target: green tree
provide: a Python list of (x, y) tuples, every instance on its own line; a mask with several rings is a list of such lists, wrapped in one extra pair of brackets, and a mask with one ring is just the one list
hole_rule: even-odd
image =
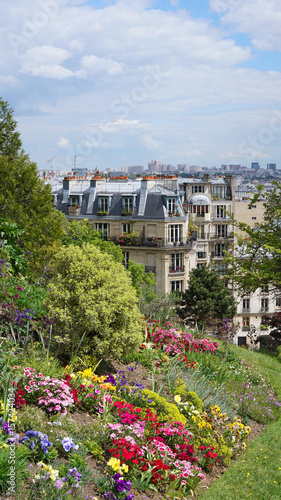
[(40, 251), (38, 256), (36, 251), (46, 244), (46, 238), (50, 238), (53, 240), (59, 239), (63, 236), (62, 227), (62, 222), (63, 216), (54, 208), (51, 190), (51, 187), (39, 178), (36, 164), (30, 161), (21, 148), (21, 142), (19, 134), (16, 130), (16, 122), (13, 118), (13, 110), (8, 107), (8, 103), (0, 99), (0, 174), (1, 178), (0, 191), (0, 217), (5, 218), (17, 224), (24, 232), (21, 239), (25, 249), (31, 252), (34, 259), (38, 261), (40, 257)]
[[(124, 258), (123, 253), (120, 247), (111, 241), (103, 239), (100, 233), (93, 228), (86, 219), (82, 221), (66, 221), (64, 226), (65, 234), (62, 239), (62, 243), (67, 246), (71, 244), (81, 247), (84, 243), (90, 243), (109, 255), (116, 262), (122, 263)], [(152, 272), (146, 273), (143, 265), (142, 265), (130, 260), (128, 264), (128, 268), (127, 270), (130, 275), (132, 282), (132, 284), (136, 291), (138, 298), (142, 295), (146, 302), (150, 302), (155, 296), (152, 288), (155, 284), (154, 276)]]
[(17, 126), (17, 122), (13, 119), (13, 109), (9, 107), (8, 102), (0, 98), (0, 156), (6, 156), (9, 158), (13, 158), (17, 157), (21, 154), (23, 154), (22, 148), (22, 144), (19, 132), (16, 131)]
[(133, 260), (129, 260), (128, 265), (128, 271), (130, 274), (132, 280), (132, 284), (136, 291), (138, 298), (143, 294), (145, 301), (149, 303), (156, 297), (151, 287), (155, 286), (155, 282), (154, 275), (151, 271), (147, 273), (145, 271), (144, 265), (138, 264)]
[(93, 228), (93, 227), (87, 220), (79, 221), (74, 220), (70, 222), (66, 220), (64, 227), (65, 232), (62, 240), (62, 244), (66, 246), (72, 245), (81, 246), (85, 243), (89, 243), (95, 246), (104, 252), (110, 255), (112, 259), (116, 262), (122, 263), (123, 259), (123, 254), (120, 246), (116, 246), (113, 242), (106, 240), (102, 239), (101, 234)]
[(11, 266), (12, 270), (16, 273), (23, 272), (26, 268), (27, 264), (27, 260), (24, 252), (20, 244), (20, 239), (25, 231), (19, 229), (16, 223), (11, 223), (4, 219), (0, 219), (0, 257), (7, 263)]
[(72, 352), (77, 346), (84, 333), (85, 335), (82, 346), (86, 352), (92, 352), (101, 357), (113, 354), (119, 358), (124, 353), (134, 349), (142, 340), (140, 321), (140, 313), (137, 306), (138, 300), (129, 276), (122, 264), (114, 262), (110, 257), (91, 244), (85, 242), (81, 247), (73, 245), (62, 247), (56, 255), (53, 267), (53, 276), (48, 285), (48, 292), (46, 304), (50, 314), (54, 317), (57, 340), (64, 343), (68, 352)]
[(248, 206), (250, 208), (258, 200), (262, 197), (264, 204), (264, 221), (261, 223), (256, 223), (253, 228), (246, 224), (235, 221), (237, 227), (244, 233), (244, 237), (239, 237), (236, 245), (234, 255), (227, 254), (226, 261), (228, 265), (228, 275), (233, 281), (240, 295), (248, 294), (263, 286), (270, 285), (278, 289), (281, 289), (281, 183), (273, 182), (274, 187), (272, 191), (264, 193), (262, 184), (258, 186), (258, 193), (253, 197)]
[(215, 271), (211, 270), (204, 265), (200, 268), (193, 269), (190, 274), (189, 285), (185, 292), (182, 293), (182, 297), (181, 306), (178, 311), (180, 317), (187, 320), (193, 324), (197, 323), (199, 327), (208, 327), (214, 325), (220, 326), (223, 318), (228, 318), (232, 319), (236, 313), (236, 307), (235, 300), (230, 291), (225, 285), (221, 278), (217, 275)]

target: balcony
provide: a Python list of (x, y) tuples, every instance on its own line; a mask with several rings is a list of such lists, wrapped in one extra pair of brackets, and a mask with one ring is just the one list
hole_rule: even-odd
[(151, 272), (154, 274), (156, 274), (156, 266), (145, 266), (145, 271), (146, 273)]
[(192, 239), (185, 242), (181, 240), (177, 241), (169, 241), (168, 239), (162, 238), (150, 237), (152, 238), (145, 238), (142, 236), (137, 236), (129, 234), (125, 234), (120, 236), (113, 236), (109, 238), (114, 244), (124, 246), (135, 246), (148, 247), (161, 248), (159, 247), (174, 248), (191, 247), (193, 243), (197, 239)]
[(121, 216), (132, 216), (133, 212), (133, 209), (123, 209), (121, 212)]
[(224, 258), (224, 254), (222, 253), (212, 252), (212, 258), (215, 259), (222, 259)]
[(108, 214), (108, 210), (98, 210), (97, 215), (98, 216), (107, 216)]
[(170, 266), (169, 269), (169, 273), (184, 273), (185, 271), (185, 266)]
[(78, 216), (80, 213), (80, 205), (76, 205), (74, 206), (68, 206), (68, 215), (71, 216)]

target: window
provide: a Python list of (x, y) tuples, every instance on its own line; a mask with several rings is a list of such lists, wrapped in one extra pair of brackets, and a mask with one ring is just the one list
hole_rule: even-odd
[(225, 186), (223, 185), (215, 185), (213, 186), (212, 187), (212, 193), (214, 197), (214, 198), (223, 199), (225, 198)]
[(68, 201), (69, 205), (74, 207), (80, 205), (79, 200), (80, 202), (80, 198), (79, 195), (70, 195)]
[(223, 244), (219, 243), (221, 244), (216, 244), (215, 247), (215, 255), (213, 256), (218, 257), (222, 257), (220, 258), (224, 257), (224, 251), (228, 250), (227, 249), (227, 245)]
[(252, 205), (251, 208), (256, 208), (256, 205)]
[(265, 285), (261, 287), (261, 293), (269, 293), (269, 286), (267, 285)]
[(101, 234), (103, 239), (107, 239), (107, 238), (109, 235), (109, 224), (107, 223), (95, 223), (94, 228), (95, 226), (96, 231), (99, 231)]
[(218, 218), (226, 218), (226, 205), (219, 205), (215, 206), (215, 217)]
[(250, 330), (250, 318), (248, 317), (243, 317), (242, 326), (242, 330), (245, 331)]
[(168, 238), (169, 242), (180, 242), (181, 239), (182, 225), (174, 224), (168, 226)]
[(244, 336), (239, 336), (238, 339), (238, 346), (246, 346), (247, 342), (247, 338)]
[(197, 226), (198, 230), (197, 228), (198, 234), (198, 238), (203, 239), (205, 239), (206, 235), (205, 237), (205, 231), (204, 233), (205, 227), (204, 225), (199, 225)]
[(130, 229), (130, 224), (128, 223), (123, 223), (122, 226), (122, 234), (129, 234), (131, 232)]
[(168, 198), (167, 201), (167, 208), (169, 213), (177, 213), (177, 199), (175, 198)]
[(228, 227), (227, 225), (219, 224), (217, 225), (216, 226), (216, 236), (219, 237), (227, 237)]
[(204, 263), (197, 263), (196, 267), (198, 268), (196, 269), (201, 269), (204, 265)]
[(206, 257), (206, 252), (200, 251), (198, 252), (197, 253), (197, 258), (201, 259), (205, 259)]
[(205, 190), (205, 186), (195, 185), (196, 186), (192, 186), (191, 192), (193, 193), (191, 194), (198, 193), (204, 193)]
[(276, 299), (276, 305), (277, 307), (281, 307), (281, 296), (277, 296)]
[(171, 281), (170, 284), (170, 292), (176, 291), (180, 291), (179, 292), (183, 291), (183, 282), (182, 280), (179, 280), (175, 281)]
[(122, 199), (122, 211), (126, 213), (126, 215), (128, 215), (132, 214), (134, 206), (133, 201), (133, 197), (131, 196), (124, 196)]
[(130, 253), (126, 251), (124, 252), (123, 253), (123, 264), (127, 270), (128, 268), (129, 254)]
[(171, 254), (170, 257), (170, 266), (169, 271), (172, 272), (182, 272), (184, 271), (183, 260), (183, 255), (182, 253), (178, 253), (176, 254)]
[(268, 310), (268, 298), (262, 298), (261, 301), (261, 310), (265, 312), (269, 311)]
[(256, 220), (257, 218), (256, 217), (252, 217), (252, 220)]
[(224, 276), (226, 274), (227, 270), (227, 265), (225, 263), (221, 262), (215, 264), (215, 269), (216, 273), (220, 276)]
[(209, 211), (209, 206), (207, 205), (193, 205), (191, 211), (199, 217), (204, 217), (206, 213), (210, 212)]
[(108, 197), (99, 197), (98, 200), (98, 209), (103, 212), (108, 212), (109, 203), (108, 202)]
[(248, 311), (249, 313), (250, 309), (250, 299), (248, 298), (244, 298), (243, 300), (242, 307), (243, 311)]

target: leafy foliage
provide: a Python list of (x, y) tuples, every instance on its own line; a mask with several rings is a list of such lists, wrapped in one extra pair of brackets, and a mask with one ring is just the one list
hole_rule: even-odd
[(37, 249), (46, 244), (44, 238), (60, 239), (62, 236), (62, 215), (54, 207), (52, 198), (51, 187), (39, 178), (36, 164), (30, 161), (29, 157), (25, 155), (21, 147), (21, 142), (19, 133), (15, 131), (17, 125), (12, 116), (14, 111), (8, 107), (8, 103), (0, 99), (0, 173), (1, 177), (0, 194), (0, 217), (9, 219), (17, 224), (19, 229), (24, 230), (21, 236), (21, 240), (25, 249), (32, 252), (32, 256), (36, 262)]
[(46, 301), (47, 308), (54, 318), (56, 326), (56, 333), (60, 341), (68, 343), (68, 352), (78, 345), (81, 338), (85, 334), (83, 345), (88, 352), (92, 350), (102, 357), (114, 353), (116, 357), (120, 357), (124, 352), (128, 352), (133, 349), (141, 342), (140, 315), (137, 305), (137, 298), (127, 273), (122, 264), (116, 263), (106, 255), (90, 244), (84, 244), (80, 247), (72, 245), (62, 249), (57, 253), (53, 267), (53, 276), (48, 285), (48, 295)]
[(178, 309), (178, 312), (181, 317), (199, 325), (199, 327), (203, 326), (209, 326), (221, 322), (224, 317), (233, 318), (236, 312), (236, 307), (234, 298), (231, 294), (230, 290), (226, 288), (222, 280), (218, 276), (215, 271), (208, 269), (205, 265), (200, 268), (192, 270), (190, 274), (189, 286), (187, 290), (182, 293), (182, 297), (181, 308)]
[[(67, 221), (65, 225), (65, 234), (62, 239), (62, 243), (67, 246), (71, 244), (81, 247), (85, 242), (93, 245), (103, 252), (109, 255), (116, 262), (123, 263), (123, 253), (120, 247), (115, 245), (112, 241), (104, 240), (99, 232), (95, 230), (87, 220), (81, 221)], [(133, 261), (129, 261), (128, 266), (128, 272), (131, 278), (133, 287), (134, 287), (138, 297), (142, 294), (146, 302), (150, 302), (155, 296), (151, 287), (155, 286), (155, 282), (153, 272), (145, 273), (144, 266)]]
[(240, 237), (237, 243), (235, 255), (228, 254), (226, 261), (227, 261), (229, 268), (228, 274), (236, 285), (241, 295), (255, 291), (260, 287), (270, 284), (279, 289), (281, 288), (281, 184), (276, 181), (273, 181), (274, 189), (269, 192), (263, 192), (263, 185), (258, 186), (258, 193), (254, 196), (249, 205), (249, 209), (258, 200), (262, 197), (264, 201), (264, 222), (255, 224), (254, 229), (244, 223), (236, 222), (236, 226), (245, 233), (245, 238)]
[(6, 156), (10, 158), (18, 156), (22, 151), (21, 149), (22, 145), (19, 132), (16, 131), (17, 123), (13, 118), (13, 109), (10, 108), (8, 102), (0, 98), (0, 156)]

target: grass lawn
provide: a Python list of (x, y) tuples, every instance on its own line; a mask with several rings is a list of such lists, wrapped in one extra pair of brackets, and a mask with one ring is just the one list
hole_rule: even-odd
[[(217, 480), (212, 484), (211, 488), (200, 495), (200, 499), (205, 500), (245, 500), (251, 498), (258, 500), (280, 500), (281, 496), (281, 421), (279, 417), (279, 421), (268, 424), (264, 432), (258, 437), (250, 443), (245, 453), (237, 459), (233, 465)], [(240, 357), (255, 367), (270, 383), (278, 395), (279, 402), (280, 401), (281, 391), (281, 364), (278, 359), (268, 355), (238, 347), (232, 345), (231, 349)]]

